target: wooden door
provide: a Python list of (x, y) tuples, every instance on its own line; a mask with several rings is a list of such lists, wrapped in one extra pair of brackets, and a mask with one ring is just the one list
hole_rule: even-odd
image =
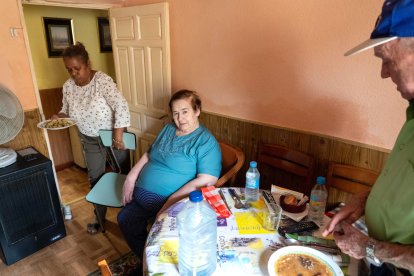
[(110, 9), (110, 24), (116, 76), (118, 86), (128, 101), (131, 115), (131, 127), (128, 129), (137, 135), (138, 143), (138, 151), (141, 156), (148, 148), (164, 125), (166, 116), (168, 112), (168, 103), (171, 93), (170, 53), (169, 44), (169, 26), (168, 3), (154, 4)]

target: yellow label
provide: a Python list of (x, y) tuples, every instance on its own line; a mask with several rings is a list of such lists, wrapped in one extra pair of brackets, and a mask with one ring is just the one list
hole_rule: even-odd
[(239, 233), (242, 235), (245, 234), (265, 234), (272, 233), (272, 231), (269, 231), (263, 228), (263, 212), (235, 212), (234, 214), (236, 221)]
[(161, 263), (165, 263), (178, 264), (178, 240), (165, 240), (163, 244), (160, 247), (159, 260)]

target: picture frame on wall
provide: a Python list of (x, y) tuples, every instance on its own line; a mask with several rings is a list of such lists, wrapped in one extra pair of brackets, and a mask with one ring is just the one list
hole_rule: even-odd
[(44, 17), (43, 20), (46, 38), (47, 43), (48, 57), (58, 57), (62, 56), (63, 50), (67, 47), (74, 44), (74, 40), (72, 23), (72, 19), (62, 18), (52, 18)]
[(108, 18), (102, 17), (98, 17), (98, 27), (99, 35), (100, 51), (103, 52), (112, 52), (112, 46), (110, 29), (109, 22)]

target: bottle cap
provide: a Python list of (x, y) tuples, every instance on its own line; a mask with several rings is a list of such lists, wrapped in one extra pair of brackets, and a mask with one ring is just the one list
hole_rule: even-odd
[(190, 201), (193, 202), (199, 202), (203, 200), (203, 196), (201, 191), (197, 190), (190, 192), (189, 197)]
[(257, 168), (257, 162), (255, 161), (251, 161), (250, 163), (250, 167), (255, 168)]
[(326, 181), (325, 177), (321, 176), (318, 176), (316, 180), (316, 183), (320, 185), (324, 185)]

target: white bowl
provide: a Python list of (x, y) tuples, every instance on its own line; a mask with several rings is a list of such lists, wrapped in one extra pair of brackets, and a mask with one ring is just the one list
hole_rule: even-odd
[(315, 249), (302, 246), (286, 246), (274, 252), (270, 257), (268, 263), (268, 271), (270, 276), (277, 276), (275, 269), (276, 262), (279, 258), (288, 254), (304, 254), (309, 255), (320, 261), (324, 264), (328, 266), (332, 271), (334, 276), (343, 276), (344, 274), (340, 268), (331, 257)]

